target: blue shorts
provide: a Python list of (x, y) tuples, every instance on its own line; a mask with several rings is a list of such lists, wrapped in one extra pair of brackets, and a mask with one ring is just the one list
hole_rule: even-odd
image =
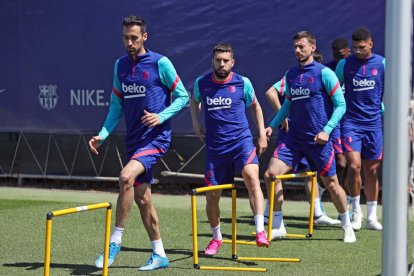
[(156, 140), (154, 140), (148, 144), (142, 146), (137, 148), (136, 150), (132, 150), (128, 151), (127, 156), (127, 160), (132, 160), (132, 159), (136, 160), (142, 164), (145, 168), (145, 172), (137, 177), (135, 180), (134, 186), (138, 186), (143, 183), (154, 184), (153, 169), (160, 157), (164, 156), (168, 149), (170, 144), (164, 141), (160, 143)]
[[(308, 162), (306, 158), (304, 156), (300, 161), (296, 168), (293, 168), (291, 172), (294, 173), (300, 172), (309, 171), (311, 170)], [(276, 142), (276, 149), (274, 153), (274, 155), (279, 145), (285, 143), (286, 131), (283, 129), (278, 128), (278, 138)]]
[(258, 159), (256, 153), (256, 148), (251, 140), (240, 144), (239, 146), (232, 151), (224, 154), (220, 154), (209, 152), (207, 152), (206, 157), (206, 163), (204, 181), (205, 186), (213, 186), (221, 184), (232, 184), (234, 181), (235, 168), (239, 171), (243, 169), (245, 165), (250, 164), (259, 164)]
[(343, 154), (343, 148), (341, 138), (341, 129), (339, 123), (336, 128), (334, 128), (330, 135), (333, 145), (335, 153), (335, 155), (339, 154)]
[(383, 138), (382, 129), (372, 130), (366, 130), (348, 127), (342, 129), (342, 141), (343, 147), (345, 152), (349, 152), (356, 151), (361, 153), (361, 159), (366, 160), (381, 160), (383, 153)]
[(331, 139), (325, 145), (301, 143), (289, 139), (286, 142), (279, 145), (274, 152), (273, 157), (278, 159), (291, 166), (293, 171), (299, 171), (299, 165), (302, 159), (305, 157), (309, 164), (310, 170), (315, 170), (322, 176), (332, 176), (336, 174), (336, 164), (334, 156), (334, 152)]

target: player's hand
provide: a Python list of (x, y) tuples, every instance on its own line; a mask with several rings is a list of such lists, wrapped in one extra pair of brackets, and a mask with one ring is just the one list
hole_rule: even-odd
[(90, 151), (95, 154), (97, 155), (99, 154), (97, 150), (97, 149), (101, 144), (103, 140), (101, 136), (93, 136), (89, 141), (88, 143)]
[(322, 131), (316, 135), (314, 139), (314, 140), (317, 144), (321, 144), (322, 145), (327, 144), (327, 143), (329, 139), (329, 134), (325, 133), (327, 132)]
[(267, 142), (268, 138), (267, 140), (267, 135), (263, 135), (259, 136), (258, 140), (258, 144), (257, 149), (258, 149), (257, 153), (259, 157), (266, 151), (268, 143)]
[(160, 120), (157, 114), (155, 113), (150, 113), (145, 110), (144, 111), (144, 115), (141, 119), (142, 123), (148, 127), (154, 127), (160, 124)]
[(288, 132), (289, 128), (288, 123), (288, 119), (286, 119), (282, 122), (281, 127), (281, 129), (285, 129), (286, 132)]
[(268, 141), (270, 140), (273, 130), (271, 127), (267, 127), (265, 130), (266, 136)]
[(205, 142), (205, 129), (199, 124), (193, 124), (193, 128), (196, 135), (202, 142)]

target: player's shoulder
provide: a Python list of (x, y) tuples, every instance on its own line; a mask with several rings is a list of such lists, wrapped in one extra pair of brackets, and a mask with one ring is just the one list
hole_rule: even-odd
[(382, 55), (376, 54), (375, 53), (372, 55), (372, 59), (376, 62), (383, 63), (385, 61), (385, 57), (381, 56)]

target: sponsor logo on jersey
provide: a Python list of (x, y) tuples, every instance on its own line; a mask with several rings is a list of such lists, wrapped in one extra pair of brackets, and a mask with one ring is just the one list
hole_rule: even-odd
[(207, 96), (206, 99), (206, 103), (208, 107), (207, 110), (211, 111), (212, 110), (222, 109), (231, 108), (232, 100), (231, 98), (227, 98), (220, 96), (216, 98), (211, 98)]
[(121, 87), (123, 92), (124, 92), (124, 98), (128, 98), (143, 97), (146, 95), (146, 87), (141, 85), (137, 85), (136, 83), (130, 84), (132, 85), (127, 85), (123, 83), (121, 83)]
[(375, 88), (375, 80), (371, 80), (365, 79), (357, 80), (353, 78), (353, 80), (352, 78), (354, 89), (352, 90), (357, 91), (370, 90)]
[(310, 96), (310, 90), (309, 88), (305, 88), (301, 87), (295, 89), (291, 87), (290, 90), (292, 98), (292, 101), (294, 101), (302, 99), (309, 98)]
[(42, 108), (43, 108), (49, 111), (55, 108), (57, 104), (58, 100), (57, 91), (57, 87), (56, 85), (48, 84), (50, 85), (42, 84), (44, 85), (39, 85), (39, 88), (40, 92), (38, 96), (39, 102)]

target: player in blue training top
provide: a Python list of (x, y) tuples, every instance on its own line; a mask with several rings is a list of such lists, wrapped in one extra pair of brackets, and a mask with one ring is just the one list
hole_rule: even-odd
[[(265, 132), (262, 110), (257, 100), (250, 80), (232, 71), (235, 62), (231, 45), (227, 43), (221, 43), (213, 48), (213, 72), (197, 78), (194, 85), (194, 91), (191, 101), (191, 110), (193, 127), (197, 136), (203, 140), (205, 135), (206, 151), (205, 186), (233, 183), (235, 170), (241, 170), (243, 178), (249, 194), (250, 205), (253, 212), (256, 228), (256, 246), (269, 246), (264, 225), (263, 207), (264, 201), (262, 191), (260, 187), (258, 159), (246, 116), (245, 109), (251, 107), (252, 113), (259, 130), (258, 149), (259, 157), (267, 147), (267, 140)], [(213, 233), (213, 238), (205, 250), (205, 255), (215, 255), (222, 243), (222, 237), (220, 227), (220, 216), (219, 201), (221, 195), (221, 191), (210, 191), (206, 193), (207, 204), (206, 209), (207, 216)], [(200, 125), (199, 120), (201, 109), (201, 104), (204, 111), (205, 123), (205, 129)]]
[[(121, 248), (121, 239), (130, 209), (134, 200), (139, 208), (142, 220), (152, 245), (153, 252), (146, 265), (139, 268), (139, 270), (151, 270), (168, 267), (168, 258), (165, 253), (159, 230), (158, 217), (154, 207), (151, 202), (151, 184), (153, 184), (153, 168), (159, 158), (163, 156), (169, 148), (171, 137), (171, 128), (169, 119), (187, 104), (189, 98), (188, 94), (169, 59), (144, 47), (144, 43), (147, 39), (146, 24), (143, 19), (134, 15), (125, 18), (123, 22), (123, 39), (125, 48), (128, 54), (120, 58), (115, 62), (113, 86), (109, 110), (106, 120), (98, 136), (94, 136), (89, 142), (90, 149), (93, 153), (98, 154), (97, 148), (101, 145), (118, 123), (122, 114), (125, 116), (126, 128), (127, 133), (125, 138), (127, 158), (127, 163), (119, 175), (120, 190), (117, 203), (115, 229), (111, 236), (109, 254), (109, 265), (111, 265)], [(98, 268), (103, 268), (103, 254), (101, 254), (95, 263)], [(175, 99), (169, 106), (171, 93)]]
[(377, 173), (382, 159), (383, 145), (382, 122), (382, 105), (385, 64), (385, 58), (372, 52), (373, 42), (369, 30), (360, 27), (352, 33), (352, 46), (355, 54), (340, 61), (336, 68), (336, 73), (341, 83), (345, 83), (345, 98), (347, 106), (347, 111), (342, 120), (342, 141), (348, 165), (346, 181), (350, 191), (353, 210), (352, 225), (355, 230), (360, 230), (362, 222), (362, 211), (360, 205), (360, 194), (362, 182), (360, 171), (362, 166), (365, 183), (365, 194), (367, 201), (367, 214), (366, 229), (382, 230), (382, 226), (377, 220), (377, 203), (379, 188)]
[[(283, 221), (282, 209), (283, 197), (283, 185), (275, 185), (275, 202), (273, 215), (274, 215), (272, 230), (272, 239), (279, 238), (283, 238), (287, 233)], [(283, 77), (282, 79), (270, 87), (266, 92), (266, 97), (273, 109), (277, 112), (280, 110), (281, 106), (284, 102), (286, 91), (285, 79)], [(322, 209), (322, 203), (321, 203), (318, 189), (317, 188), (314, 200), (314, 224), (321, 225), (333, 225), (340, 224), (340, 220), (332, 219), (326, 215)], [(285, 144), (285, 139), (288, 128), (288, 119), (286, 119), (278, 129), (277, 135), (276, 148), (280, 145)], [(295, 172), (302, 172), (311, 170), (305, 157), (301, 159)], [(306, 178), (305, 190), (310, 199), (312, 182), (310, 177)], [(316, 50), (313, 54), (315, 62), (321, 63), (322, 59), (322, 55)], [(265, 218), (265, 222), (267, 222), (269, 214), (269, 201), (267, 201), (266, 207), (264, 212)], [(269, 192), (269, 187), (266, 188)], [(277, 154), (277, 151), (273, 152)]]
[(296, 34), (293, 39), (294, 43), (294, 49), (299, 65), (287, 71), (284, 77), (284, 82), (286, 86), (286, 100), (266, 131), (269, 138), (273, 128), (280, 125), (289, 116), (289, 128), (283, 146), (279, 145), (269, 163), (265, 176), (265, 180), (269, 185), (272, 175), (284, 174), (296, 168), (301, 159), (305, 156), (313, 170), (317, 170), (323, 183), (330, 193), (333, 202), (340, 214), (343, 231), (343, 241), (347, 243), (355, 242), (356, 238), (350, 222), (349, 214), (346, 205), (346, 196), (338, 181), (335, 170), (335, 162), (333, 146), (329, 135), (343, 115), (346, 109), (342, 91), (334, 72), (323, 65), (314, 61), (313, 53), (316, 49), (316, 39), (309, 31), (303, 31)]
[[(340, 185), (343, 187), (347, 194), (347, 206), (350, 202), (349, 189), (345, 184), (346, 172), (346, 157), (345, 159), (343, 148), (341, 136), (341, 122), (338, 122), (337, 127), (332, 131), (331, 136), (332, 141), (335, 152), (336, 166), (336, 171)], [(351, 53), (348, 42), (346, 39), (339, 37), (333, 40), (331, 44), (333, 59), (325, 65), (333, 71), (335, 71), (337, 63), (342, 59), (348, 57)], [(345, 92), (345, 87), (343, 84), (341, 87), (343, 92)], [(321, 191), (321, 197), (323, 192)]]

